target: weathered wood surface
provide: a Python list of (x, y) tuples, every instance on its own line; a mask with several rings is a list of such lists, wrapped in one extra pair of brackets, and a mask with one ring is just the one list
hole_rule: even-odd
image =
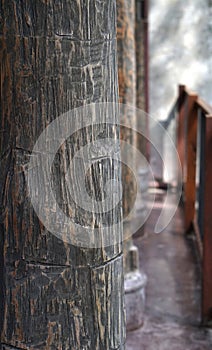
[(186, 142), (185, 140), (186, 148), (186, 157), (185, 164), (187, 171), (186, 181), (184, 186), (185, 200), (185, 229), (187, 233), (193, 225), (193, 223), (195, 216), (196, 187), (196, 167), (197, 145), (197, 129), (198, 113), (198, 109), (195, 103), (198, 97), (196, 94), (188, 95), (187, 114), (187, 125)]
[[(117, 0), (117, 35), (118, 57), (118, 68), (119, 90), (119, 101), (124, 104), (128, 104), (132, 106), (136, 106), (136, 68), (135, 45), (135, 0), (126, 1), (128, 0)], [(135, 115), (132, 121), (132, 126), (135, 119)], [(126, 114), (123, 118), (127, 118)]]
[[(121, 122), (126, 122), (134, 128), (136, 127), (136, 113), (128, 108), (127, 105), (136, 107), (136, 62), (135, 39), (135, 0), (117, 0), (117, 36), (118, 58), (118, 68), (119, 90), (119, 102), (127, 106), (122, 108)], [(126, 218), (134, 205), (137, 188), (135, 178), (131, 169), (123, 164), (122, 167), (123, 201), (123, 215), (125, 219), (124, 226), (124, 237), (130, 238), (131, 234), (131, 229), (130, 216), (126, 221)], [(121, 127), (121, 139), (135, 147), (136, 147), (136, 134), (131, 128)], [(131, 244), (131, 240), (127, 239), (125, 242), (124, 262), (125, 270), (125, 274), (130, 269), (128, 255), (128, 250)], [(130, 160), (133, 162), (134, 153), (129, 153)], [(127, 159), (126, 154), (124, 159)], [(121, 150), (123, 151), (123, 146)]]
[(202, 317), (203, 323), (211, 327), (212, 323), (212, 301), (211, 297), (212, 289), (212, 237), (211, 232), (212, 222), (211, 207), (212, 185), (212, 165), (211, 161), (212, 139), (212, 114), (205, 117), (205, 136), (203, 140), (204, 146), (204, 158), (203, 165), (204, 163), (203, 176), (203, 183), (201, 184), (203, 187), (203, 196), (202, 200), (204, 201), (203, 207), (204, 205), (202, 228), (203, 226), (203, 276), (202, 309)]
[[(1, 162), (2, 166), (1, 185), (1, 235), (3, 239), (2, 256), (4, 267), (4, 303), (0, 306), (4, 309), (1, 333), (2, 349), (60, 349), (89, 350), (124, 349), (125, 336), (123, 302), (122, 249), (121, 243), (114, 246), (92, 249), (82, 248), (65, 243), (46, 230), (33, 210), (27, 190), (25, 172), (34, 145), (39, 135), (55, 118), (73, 108), (94, 102), (117, 101), (116, 40), (115, 15), (116, 11), (115, 0), (95, 1), (64, 0), (60, 1), (30, 1), (0, 0), (0, 53), (1, 75)], [(75, 133), (64, 145), (57, 154), (52, 172), (54, 180), (64, 184), (64, 170), (75, 151), (87, 142), (101, 138), (103, 133), (115, 139), (119, 137), (119, 130), (105, 125), (94, 128)], [(72, 210), (71, 218), (79, 223), (101, 225), (104, 220), (118, 220), (120, 224), (116, 234), (120, 242), (122, 233), (121, 216), (121, 202), (112, 212), (102, 216), (81, 212), (79, 208), (74, 207), (66, 191), (61, 191), (58, 196), (60, 201)], [(88, 180), (91, 187), (96, 189), (97, 196), (103, 188), (97, 175), (101, 166), (103, 179), (120, 178), (120, 169), (113, 164), (109, 167), (107, 161), (98, 158), (96, 168)]]
[[(183, 179), (182, 179), (184, 184), (185, 180), (184, 170), (185, 162), (185, 115), (186, 111), (185, 107), (186, 101), (185, 86), (183, 85), (179, 85), (179, 89), (178, 108), (178, 116), (177, 127), (178, 125), (177, 132), (177, 150), (179, 157), (180, 162), (183, 173), (182, 172)], [(178, 175), (178, 182), (181, 182), (181, 171)]]

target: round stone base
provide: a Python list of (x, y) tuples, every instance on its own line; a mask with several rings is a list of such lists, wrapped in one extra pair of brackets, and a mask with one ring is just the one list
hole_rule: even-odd
[(145, 274), (138, 271), (133, 271), (125, 275), (125, 283), (124, 281), (125, 289), (125, 294), (126, 316), (126, 326), (128, 331), (137, 329), (142, 326), (144, 319), (145, 294), (145, 287), (147, 282), (147, 278)]

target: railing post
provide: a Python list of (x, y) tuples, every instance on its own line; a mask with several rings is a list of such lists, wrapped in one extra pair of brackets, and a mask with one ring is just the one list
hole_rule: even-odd
[[(211, 211), (212, 189), (212, 164), (211, 160), (212, 152), (212, 110), (210, 106), (201, 99), (195, 93), (189, 92), (184, 85), (179, 85), (178, 110), (178, 122), (177, 145), (178, 152), (183, 172), (183, 179), (185, 199), (185, 230), (188, 231), (193, 226), (197, 238), (197, 242), (199, 246), (202, 259), (202, 323), (208, 326), (212, 326), (212, 235), (212, 216)], [(198, 218), (195, 217), (196, 183), (196, 162), (197, 156), (200, 157), (200, 172), (198, 202)], [(197, 133), (199, 112), (201, 112), (200, 117), (201, 124), (200, 129), (201, 134), (200, 139), (200, 145), (197, 145)], [(199, 152), (197, 152), (197, 147), (200, 147)]]
[(196, 158), (197, 136), (197, 127), (198, 113), (198, 109), (195, 103), (198, 97), (197, 94), (188, 94), (187, 106), (186, 135), (185, 144), (186, 148), (184, 170), (185, 168), (185, 178), (186, 180), (184, 185), (185, 199), (185, 227), (186, 233), (190, 229), (194, 218), (195, 210), (196, 186)]
[(178, 120), (177, 139), (177, 149), (182, 169), (183, 171), (184, 163), (184, 135), (185, 127), (184, 129), (185, 123), (184, 124), (185, 114), (185, 108), (184, 104), (185, 96), (185, 85), (179, 85), (178, 110)]
[(204, 199), (203, 222), (203, 282), (202, 317), (204, 323), (212, 325), (212, 261), (212, 215), (211, 211), (212, 191), (212, 164), (211, 160), (212, 154), (212, 114), (206, 116), (205, 139), (205, 145), (204, 143), (205, 151), (205, 158), (204, 177), (204, 181), (201, 185), (203, 186)]

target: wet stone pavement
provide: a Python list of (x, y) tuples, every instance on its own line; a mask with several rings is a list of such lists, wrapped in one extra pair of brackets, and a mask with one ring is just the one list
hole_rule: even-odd
[[(139, 231), (135, 236), (135, 243), (139, 247), (140, 259), (140, 268), (147, 274), (148, 282), (146, 290), (146, 307), (143, 327), (138, 330), (128, 332), (127, 339), (126, 350), (212, 350), (212, 330), (205, 328), (201, 326), (200, 312), (201, 302), (201, 278), (200, 263), (197, 252), (195, 248), (195, 237), (192, 235), (185, 236), (183, 232), (183, 209), (179, 207), (171, 222), (163, 232), (159, 234), (154, 233), (154, 226), (157, 219), (162, 208), (165, 196), (165, 192), (158, 191), (154, 207), (150, 217), (147, 222), (144, 236), (139, 235)], [(169, 195), (169, 203), (167, 207), (175, 205), (175, 201), (176, 195), (173, 193)]]

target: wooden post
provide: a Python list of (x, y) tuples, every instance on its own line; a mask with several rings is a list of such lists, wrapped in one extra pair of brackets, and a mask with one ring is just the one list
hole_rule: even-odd
[[(118, 57), (118, 68), (119, 90), (119, 101), (123, 104), (134, 106), (136, 106), (136, 66), (135, 43), (135, 0), (117, 0), (117, 35)], [(136, 192), (136, 184), (133, 180), (131, 169), (123, 164), (122, 169), (123, 197), (123, 213), (124, 219), (128, 215), (134, 203)], [(136, 148), (136, 134), (131, 128), (121, 127), (121, 139), (129, 143)], [(136, 115), (135, 111), (127, 109), (127, 105), (126, 108), (122, 108), (123, 113), (120, 117), (121, 121), (130, 120), (133, 129), (136, 125)], [(130, 239), (126, 241), (125, 258), (125, 273), (130, 270), (128, 259), (128, 249), (132, 243)], [(124, 222), (124, 236), (130, 237), (131, 235), (130, 219)], [(135, 155), (129, 154), (129, 157), (133, 157)]]
[(182, 169), (182, 174), (184, 174), (184, 165), (185, 147), (185, 143), (184, 145), (185, 139), (185, 87), (184, 85), (180, 85), (179, 87), (178, 102), (178, 112), (177, 139), (177, 149)]
[[(3, 243), (0, 250), (0, 259), (4, 266), (2, 295), (4, 299), (1, 305), (1, 350), (31, 349), (38, 350), (58, 349), (57, 350), (124, 349), (125, 333), (123, 298), (122, 244), (92, 249), (71, 245), (58, 238), (44, 228), (43, 224), (38, 218), (31, 204), (26, 183), (25, 170), (30, 159), (32, 150), (39, 136), (50, 123), (63, 113), (92, 102), (117, 101), (118, 88), (116, 62), (116, 1), (63, 0), (59, 1), (20, 1), (10, 0), (1, 2), (0, 24), (1, 118), (1, 222), (0, 226)], [(52, 171), (52, 176), (57, 184), (61, 184), (60, 200), (61, 206), (65, 205), (72, 220), (82, 226), (100, 227), (105, 222), (119, 218), (120, 224), (114, 234), (121, 243), (122, 231), (121, 203), (103, 218), (95, 213), (85, 212), (74, 204), (64, 189), (65, 180), (64, 175), (73, 154), (88, 141), (100, 139), (103, 133), (117, 140), (120, 129), (98, 124), (77, 132), (59, 150)], [(87, 181), (97, 194), (102, 191), (101, 181), (112, 178), (120, 179), (120, 167), (97, 157), (93, 172), (88, 173)]]
[(198, 109), (195, 103), (198, 97), (196, 94), (188, 95), (187, 103), (187, 131), (185, 143), (186, 147), (186, 160), (185, 164), (186, 174), (186, 179), (184, 191), (185, 193), (185, 230), (187, 231), (190, 229), (194, 219), (195, 211), (196, 189), (196, 165), (197, 131)]
[(203, 219), (203, 287), (202, 310), (202, 314), (203, 322), (208, 325), (212, 326), (212, 297), (211, 299), (212, 291), (212, 234), (211, 230), (212, 226), (211, 201), (212, 195), (212, 164), (211, 160), (212, 152), (211, 154), (212, 146), (212, 115), (206, 115), (204, 149), (205, 147), (204, 164), (204, 180), (201, 184), (203, 187), (203, 198), (204, 202)]
[[(140, 0), (136, 0), (136, 24), (135, 28), (136, 50), (136, 105), (138, 109), (148, 113), (147, 91), (148, 87), (147, 79), (148, 75), (146, 62), (147, 56), (146, 51), (148, 46), (147, 41), (146, 35), (147, 27), (146, 29), (147, 23), (146, 2)], [(141, 119), (141, 112), (139, 117), (137, 119), (138, 129), (143, 131), (143, 133), (146, 137), (147, 129), (147, 117), (144, 112)], [(147, 154), (147, 141), (145, 137), (139, 134), (137, 136), (138, 149), (146, 156)]]
[[(117, 29), (118, 57), (119, 97), (121, 103), (126, 105), (122, 110), (121, 121), (130, 123), (131, 128), (121, 127), (121, 139), (136, 148), (137, 144), (137, 136), (133, 128), (136, 128), (137, 121), (136, 110), (128, 108), (127, 104), (136, 108), (136, 61), (135, 38), (135, 0), (117, 0), (117, 7), (118, 20)], [(124, 261), (125, 283), (126, 313), (127, 325), (127, 329), (130, 330), (140, 327), (143, 322), (144, 290), (146, 282), (146, 276), (141, 275), (139, 271), (138, 260), (138, 248), (133, 245), (132, 236), (132, 220), (136, 220), (134, 216), (129, 214), (134, 205), (137, 190), (138, 191), (132, 170), (127, 166), (123, 164), (122, 169), (123, 199), (123, 215), (125, 219), (124, 224), (124, 237), (126, 237), (124, 244)], [(125, 154), (125, 160), (127, 160), (127, 164), (134, 163), (134, 170), (136, 167), (136, 158), (134, 153)], [(121, 147), (122, 156), (125, 149)], [(137, 262), (136, 269), (134, 262)]]

